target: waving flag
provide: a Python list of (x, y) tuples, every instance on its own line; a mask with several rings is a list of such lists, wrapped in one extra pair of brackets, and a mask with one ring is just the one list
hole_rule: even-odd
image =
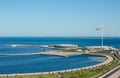
[(100, 28), (96, 28), (96, 31), (102, 30), (102, 27), (98, 27)]

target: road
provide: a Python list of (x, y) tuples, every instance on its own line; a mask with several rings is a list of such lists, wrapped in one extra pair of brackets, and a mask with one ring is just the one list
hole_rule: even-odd
[[(120, 78), (120, 65), (118, 66), (105, 74), (102, 76), (98, 78)], [(120, 58), (120, 51), (118, 51), (114, 54), (116, 54), (116, 56)]]
[(109, 78), (120, 78), (120, 69), (117, 71), (113, 73), (115, 74), (110, 75)]

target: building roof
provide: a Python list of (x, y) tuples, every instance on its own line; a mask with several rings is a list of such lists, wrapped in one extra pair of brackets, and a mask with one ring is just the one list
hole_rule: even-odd
[(87, 46), (84, 48), (91, 49), (95, 49), (108, 50), (116, 50), (116, 49), (110, 46)]

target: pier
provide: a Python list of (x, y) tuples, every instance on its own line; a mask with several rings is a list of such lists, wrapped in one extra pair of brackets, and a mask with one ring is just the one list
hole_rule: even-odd
[(64, 52), (56, 50), (54, 51), (40, 52), (30, 53), (26, 53), (12, 54), (0, 54), (0, 56), (22, 56), (35, 55), (45, 55), (58, 56), (67, 57), (73, 55), (80, 55), (84, 53), (76, 52)]

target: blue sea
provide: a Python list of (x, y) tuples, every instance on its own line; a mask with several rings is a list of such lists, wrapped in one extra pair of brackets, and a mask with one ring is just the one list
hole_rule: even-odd
[[(97, 64), (101, 63), (98, 61), (93, 59), (89, 59), (89, 57), (104, 58), (106, 61), (106, 57), (97, 56), (91, 55), (79, 55), (67, 57), (68, 58), (56, 56), (37, 55), (32, 55), (30, 56), (0, 56), (0, 74), (7, 74), (20, 73), (24, 73), (41, 72), (47, 72), (51, 71), (64, 70), (78, 68), (89, 66)], [(89, 46), (99, 46), (101, 45), (101, 41), (100, 37), (0, 37), (0, 53), (4, 53), (8, 54), (9, 53), (28, 53), (41, 52), (49, 50), (52, 50), (50, 49), (44, 48), (38, 47), (42, 45), (46, 45), (63, 44), (76, 44), (80, 47)], [(111, 46), (116, 48), (120, 48), (120, 37), (105, 37), (104, 40), (104, 45), (107, 46)], [(12, 44), (19, 44), (36, 45), (40, 45), (38, 46), (22, 46), (15, 47), (7, 46)]]

